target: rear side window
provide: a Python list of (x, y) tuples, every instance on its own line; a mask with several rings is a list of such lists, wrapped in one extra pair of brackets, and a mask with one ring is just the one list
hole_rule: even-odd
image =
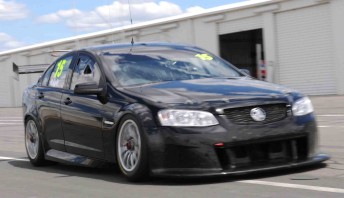
[(43, 79), (42, 82), (42, 86), (47, 86), (52, 72), (54, 67), (55, 66), (50, 66), (47, 70), (42, 78)]
[(68, 71), (70, 65), (73, 59), (73, 58), (72, 54), (71, 56), (68, 56), (61, 59), (56, 62), (52, 73), (50, 77), (49, 84), (50, 88), (51, 87), (63, 88), (64, 86)]

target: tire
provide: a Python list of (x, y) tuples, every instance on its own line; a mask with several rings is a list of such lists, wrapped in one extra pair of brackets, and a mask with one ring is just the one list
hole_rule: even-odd
[(44, 151), (42, 146), (42, 142), (41, 138), (39, 134), (39, 130), (35, 121), (31, 118), (30, 118), (26, 121), (25, 126), (25, 146), (27, 154), (28, 157), (31, 164), (35, 166), (41, 166), (46, 164), (46, 161), (44, 157)]
[(134, 116), (130, 115), (125, 115), (121, 121), (118, 128), (116, 140), (116, 152), (117, 162), (120, 169), (123, 174), (131, 181), (142, 181), (148, 177), (148, 159), (146, 139), (143, 133), (142, 128), (137, 120)]

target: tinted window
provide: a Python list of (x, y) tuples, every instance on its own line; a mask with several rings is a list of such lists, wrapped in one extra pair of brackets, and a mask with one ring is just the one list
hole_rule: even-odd
[(94, 82), (99, 83), (100, 77), (101, 72), (100, 71), (98, 65), (94, 59), (87, 55), (80, 55), (79, 59), (78, 64), (75, 68), (73, 74), (71, 86), (70, 88), (73, 90), (74, 90), (76, 84), (84, 83), (89, 82)]
[(103, 56), (118, 81), (123, 85), (132, 85), (179, 80), (187, 80), (203, 78), (234, 78), (243, 76), (240, 72), (228, 63), (212, 54), (203, 50), (196, 48), (178, 47), (180, 48), (166, 47), (144, 47), (146, 48), (135, 47), (129, 54), (128, 51), (116, 52), (114, 51), (104, 52)]
[(73, 58), (73, 56), (68, 56), (61, 59), (56, 62), (52, 73), (49, 82), (49, 86), (53, 87), (62, 88), (63, 88), (68, 71), (68, 70)]
[(55, 66), (50, 66), (46, 71), (43, 77), (41, 78), (43, 79), (42, 82), (42, 86), (47, 86), (51, 75), (52, 71), (54, 67)]

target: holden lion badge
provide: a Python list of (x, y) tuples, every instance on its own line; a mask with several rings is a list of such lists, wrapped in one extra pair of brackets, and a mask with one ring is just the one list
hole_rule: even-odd
[(266, 118), (266, 112), (261, 108), (257, 107), (252, 109), (251, 108), (250, 115), (254, 121), (264, 121)]

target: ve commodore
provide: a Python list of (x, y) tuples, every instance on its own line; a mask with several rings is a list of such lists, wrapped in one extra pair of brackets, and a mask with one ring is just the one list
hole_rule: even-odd
[(305, 95), (278, 85), (253, 79), (229, 63), (209, 52), (197, 47), (168, 43), (137, 43), (91, 47), (70, 52), (62, 56), (52, 63), (36, 83), (25, 90), (23, 96), (23, 107), (25, 126), (25, 145), (29, 160), (35, 166), (43, 165), (48, 161), (55, 161), (87, 166), (96, 166), (104, 162), (117, 164), (122, 172), (129, 180), (138, 181), (150, 175), (186, 177), (229, 175), (296, 167), (315, 164), (329, 159), (328, 155), (319, 153), (317, 147), (318, 141), (317, 126), (311, 102)]

